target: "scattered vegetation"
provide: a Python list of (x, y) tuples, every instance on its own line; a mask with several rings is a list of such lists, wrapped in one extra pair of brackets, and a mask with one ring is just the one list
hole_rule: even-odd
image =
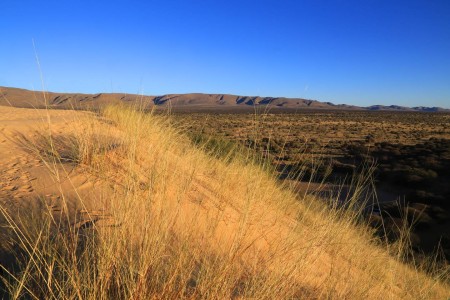
[(362, 165), (374, 162), (376, 166), (374, 178), (378, 198), (370, 209), (380, 214), (380, 218), (371, 216), (370, 223), (376, 228), (383, 228), (379, 234), (384, 237), (386, 228), (391, 234), (392, 240), (398, 240), (401, 227), (397, 226), (404, 211), (408, 212), (408, 227), (413, 231), (412, 245), (418, 259), (424, 251), (430, 255), (443, 248), (445, 258), (450, 261), (450, 251), (448, 231), (450, 224), (450, 193), (448, 183), (450, 179), (450, 124), (450, 115), (442, 113), (342, 112), (334, 112), (301, 112), (297, 114), (267, 114), (258, 116), (253, 114), (220, 114), (212, 115), (196, 113), (176, 115), (177, 120), (191, 131), (238, 143), (255, 150), (268, 158), (277, 169), (281, 179), (295, 179), (308, 182), (348, 184), (355, 173), (359, 173)]
[[(395, 299), (439, 299), (449, 296), (448, 271), (433, 264), (427, 266), (426, 273), (418, 266), (403, 265), (405, 239), (385, 246), (372, 236), (372, 230), (360, 222), (361, 210), (350, 209), (359, 205), (323, 205), (316, 199), (307, 195), (299, 196), (275, 180), (272, 173), (256, 164), (250, 154), (233, 154), (241, 148), (233, 143), (196, 136), (190, 138), (179, 131), (168, 117), (140, 113), (123, 107), (108, 107), (100, 116), (84, 120), (78, 131), (67, 137), (57, 135), (51, 131), (43, 135), (48, 142), (32, 145), (33, 140), (21, 138), (21, 143), (41, 159), (54, 162), (48, 165), (54, 175), (61, 171), (65, 164), (76, 162), (78, 172), (88, 172), (108, 188), (104, 198), (112, 223), (101, 224), (89, 217), (81, 223), (74, 221), (70, 211), (64, 208), (58, 213), (45, 209), (36, 214), (32, 211), (13, 211), (1, 207), (3, 241), (1, 246), (10, 263), (1, 263), (4, 295), (11, 298), (48, 299), (257, 299), (294, 299), (339, 298), (356, 299), (385, 297)], [(270, 138), (263, 141), (263, 149), (277, 152), (277, 161), (288, 161), (283, 152), (285, 146)], [(366, 181), (355, 180), (353, 194), (347, 198), (348, 204), (359, 202)], [(242, 134), (243, 140), (258, 140), (265, 138), (256, 131), (252, 134)], [(75, 200), (86, 204), (94, 199), (81, 198)], [(67, 202), (72, 201), (61, 190), (61, 198)], [(260, 144), (252, 144), (254, 151), (259, 154)]]

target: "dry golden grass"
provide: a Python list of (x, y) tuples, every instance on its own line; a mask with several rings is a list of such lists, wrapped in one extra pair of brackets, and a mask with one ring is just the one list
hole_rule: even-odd
[[(244, 299), (444, 299), (450, 295), (449, 287), (445, 283), (448, 273), (441, 269), (429, 275), (403, 264), (389, 253), (395, 250), (380, 247), (367, 227), (358, 224), (358, 211), (326, 207), (308, 196), (301, 199), (273, 179), (269, 172), (247, 161), (242, 155), (231, 159), (219, 159), (194, 146), (186, 136), (174, 129), (167, 117), (141, 113), (128, 108), (116, 106), (105, 109), (100, 116), (83, 120), (83, 125), (68, 136), (63, 133), (58, 135), (50, 130), (36, 138), (42, 142), (30, 147), (31, 139), (22, 139), (22, 144), (28, 145), (40, 159), (49, 162), (50, 171), (57, 175), (66, 163), (76, 164), (77, 170), (94, 175), (105, 189), (101, 200), (107, 210), (108, 222), (99, 222), (92, 213), (81, 222), (73, 222), (70, 210), (62, 210), (60, 214), (45, 210), (13, 213), (2, 207), (1, 213), (5, 227), (3, 237), (9, 247), (3, 247), (16, 258), (15, 262), (3, 268), (2, 276), (6, 292), (11, 298), (50, 299)], [(88, 208), (93, 199), (80, 195), (76, 200)], [(63, 201), (74, 201), (64, 196), (63, 188), (61, 194)], [(356, 183), (356, 191), (364, 188)]]

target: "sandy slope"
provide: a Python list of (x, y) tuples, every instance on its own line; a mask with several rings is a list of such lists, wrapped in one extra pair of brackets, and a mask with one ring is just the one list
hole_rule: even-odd
[[(52, 211), (59, 212), (66, 206), (71, 211), (83, 212), (87, 209), (94, 213), (103, 209), (97, 201), (84, 201), (82, 207), (78, 199), (94, 199), (101, 193), (95, 180), (79, 170), (78, 171), (72, 163), (56, 164), (40, 159), (33, 147), (32, 143), (42, 132), (50, 129), (54, 135), (67, 134), (76, 127), (76, 123), (82, 122), (83, 113), (70, 111), (43, 110), (5, 107), (0, 107), (0, 199), (6, 207), (27, 206), (35, 207), (46, 203)], [(69, 201), (64, 201), (61, 197), (63, 191), (64, 197)], [(31, 144), (23, 141), (25, 137)], [(51, 119), (51, 125), (47, 122)]]

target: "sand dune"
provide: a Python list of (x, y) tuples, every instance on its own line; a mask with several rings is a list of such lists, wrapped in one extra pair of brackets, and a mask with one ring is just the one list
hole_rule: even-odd
[[(77, 211), (82, 212), (87, 211), (96, 212), (104, 210), (103, 204), (95, 201), (91, 201), (80, 204), (80, 199), (87, 199), (86, 194), (92, 199), (97, 198), (100, 191), (99, 186), (93, 178), (81, 170), (77, 169), (75, 165), (70, 163), (61, 164), (43, 160), (34, 147), (33, 142), (37, 140), (43, 133), (51, 131), (55, 136), (71, 133), (77, 125), (83, 122), (83, 114), (71, 111), (51, 111), (5, 107), (0, 107), (0, 198), (3, 204), (9, 207), (35, 207), (43, 204), (39, 199), (44, 199), (51, 211), (60, 212), (68, 203), (71, 216), (75, 216)], [(64, 191), (64, 197), (71, 200), (63, 203), (61, 193)], [(81, 217), (77, 222), (84, 222)]]
[[(3, 206), (13, 212), (18, 209), (48, 209), (55, 214), (65, 211), (74, 227), (82, 229), (96, 228), (101, 239), (93, 251), (99, 259), (84, 266), (95, 269), (92, 281), (81, 285), (78, 280), (91, 280), (87, 271), (80, 277), (72, 269), (83, 267), (75, 258), (73, 267), (66, 261), (50, 261), (42, 266), (61, 263), (60, 268), (67, 271), (74, 283), (66, 289), (67, 280), (56, 276), (46, 283), (44, 290), (57, 282), (55, 287), (61, 294), (80, 290), (90, 297), (98, 297), (98, 288), (120, 283), (127, 286), (135, 297), (188, 298), (329, 298), (410, 299), (417, 296), (430, 298), (448, 295), (447, 286), (395, 260), (382, 248), (371, 242), (367, 229), (356, 227), (346, 214), (334, 214), (310, 199), (299, 199), (258, 168), (241, 162), (227, 163), (209, 156), (191, 145), (187, 138), (173, 130), (164, 118), (145, 115), (123, 108), (111, 108), (99, 116), (84, 112), (0, 107), (0, 196)], [(70, 160), (63, 147), (73, 134), (79, 145), (88, 141), (91, 152), (83, 161)], [(58, 153), (51, 155), (39, 152), (47, 148), (40, 143), (43, 137), (49, 137)], [(115, 275), (100, 270), (110, 265), (125, 272)], [(114, 286), (103, 295), (123, 295)], [(70, 253), (69, 258), (82, 254)], [(141, 278), (148, 283), (143, 288)]]

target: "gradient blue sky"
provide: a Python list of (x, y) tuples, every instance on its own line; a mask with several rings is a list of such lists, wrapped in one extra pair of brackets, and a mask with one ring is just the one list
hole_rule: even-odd
[(37, 1), (2, 0), (0, 4), (0, 85), (42, 90), (32, 40), (34, 40), (47, 90), (62, 92), (119, 92), (153, 94), (199, 92), (270, 96), (298, 97), (358, 105), (385, 104), (437, 106), (450, 108), (450, 0), (396, 1), (372, 0), (240, 1)]

